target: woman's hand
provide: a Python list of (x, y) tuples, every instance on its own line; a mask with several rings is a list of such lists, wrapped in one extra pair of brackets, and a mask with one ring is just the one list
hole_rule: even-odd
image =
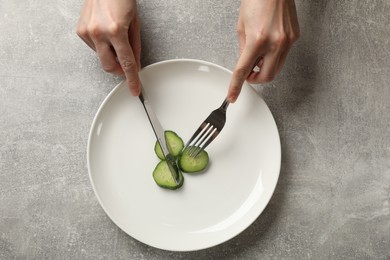
[[(285, 62), (288, 53), (291, 46), (299, 38), (299, 27), (294, 0), (241, 0), (240, 10), (237, 28), (239, 40), (239, 45), (241, 54), (234, 70), (228, 93), (228, 100), (232, 102), (236, 101), (245, 80), (251, 83), (263, 83), (272, 81), (282, 68)], [(259, 67), (260, 71), (252, 71), (255, 65)], [(259, 63), (255, 64), (258, 59)]]
[(140, 61), (141, 48), (140, 31), (140, 22), (137, 13), (136, 0), (85, 0), (77, 26), (77, 33), (84, 41), (87, 45), (97, 52), (103, 69), (107, 72), (115, 74), (124, 74), (132, 94), (136, 96), (140, 94), (140, 82), (138, 73), (141, 68)]

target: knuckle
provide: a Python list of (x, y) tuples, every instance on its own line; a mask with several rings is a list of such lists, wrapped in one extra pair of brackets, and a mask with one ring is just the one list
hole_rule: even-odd
[(275, 51), (286, 46), (288, 46), (288, 41), (287, 36), (285, 33), (279, 32), (274, 32), (271, 37), (269, 45), (270, 51)]
[(287, 42), (287, 35), (284, 33), (280, 33), (280, 32), (275, 34), (273, 42), (278, 46), (282, 46), (286, 44)]
[(115, 22), (113, 22), (108, 25), (107, 32), (110, 36), (115, 37), (120, 35), (121, 29), (119, 24)]
[(124, 71), (127, 72), (133, 71), (137, 69), (137, 66), (134, 60), (133, 62), (132, 60), (127, 58), (128, 59), (124, 59), (120, 61), (121, 66)]
[(244, 26), (238, 25), (236, 28), (237, 34), (241, 36), (244, 35), (245, 35), (245, 31), (243, 27)]
[(287, 36), (285, 33), (279, 32), (275, 32), (272, 36), (270, 44), (270, 49), (271, 51), (275, 51), (280, 48), (285, 46), (288, 45), (288, 41)]
[(94, 24), (87, 27), (87, 32), (90, 36), (90, 37), (94, 39), (98, 39), (101, 38), (102, 34), (102, 30), (99, 25)]
[(102, 33), (99, 27), (95, 27), (92, 31), (93, 32), (91, 32), (94, 38), (100, 38), (102, 34)]
[(267, 42), (267, 38), (266, 34), (264, 30), (261, 30), (257, 31), (254, 35), (254, 41), (257, 46), (259, 46), (263, 45)]
[(87, 28), (84, 26), (78, 26), (76, 30), (77, 35), (82, 38), (86, 37), (88, 33), (87, 32)]

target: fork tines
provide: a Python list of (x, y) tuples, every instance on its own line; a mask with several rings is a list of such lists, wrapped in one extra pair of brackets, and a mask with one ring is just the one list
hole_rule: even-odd
[[(216, 127), (209, 123), (203, 122), (187, 144), (186, 145), (185, 149), (189, 146), (187, 152), (190, 156), (195, 157), (205, 149), (218, 134), (219, 132)], [(190, 145), (192, 141), (194, 141), (192, 145), (190, 147)]]
[(201, 153), (216, 137), (222, 129), (226, 121), (225, 114), (226, 111), (222, 108), (220, 108), (213, 111), (199, 127), (187, 143), (183, 150), (189, 147), (187, 151), (186, 151), (190, 156), (195, 157)]

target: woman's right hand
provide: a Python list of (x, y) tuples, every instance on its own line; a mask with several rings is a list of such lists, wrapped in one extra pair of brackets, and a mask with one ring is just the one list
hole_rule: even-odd
[[(239, 37), (239, 43), (241, 54), (234, 70), (228, 93), (228, 100), (233, 103), (238, 97), (245, 79), (250, 83), (264, 83), (272, 81), (275, 76), (280, 72), (286, 60), (289, 51), (293, 43), (298, 39), (300, 31), (295, 4), (295, 0), (241, 0), (240, 10), (237, 28)], [(253, 71), (254, 64), (259, 67), (260, 71)]]
[(141, 68), (140, 61), (141, 50), (140, 27), (140, 21), (137, 13), (136, 0), (85, 0), (80, 16), (77, 27), (77, 33), (84, 42), (91, 48), (97, 52), (103, 69), (107, 72), (115, 74), (124, 74), (131, 92), (134, 96), (138, 96), (140, 92), (140, 82), (138, 73)]

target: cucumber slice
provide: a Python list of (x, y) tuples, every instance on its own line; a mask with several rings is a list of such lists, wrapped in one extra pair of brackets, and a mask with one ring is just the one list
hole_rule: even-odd
[(176, 183), (172, 176), (167, 163), (164, 159), (157, 164), (157, 165), (153, 172), (153, 177), (155, 181), (160, 187), (169, 189), (174, 190), (179, 188), (183, 185), (184, 181), (183, 175), (182, 175), (181, 171), (178, 171), (179, 175), (179, 184), (176, 184)]
[(179, 159), (178, 164), (179, 167), (183, 172), (192, 173), (198, 172), (204, 170), (207, 166), (209, 162), (209, 157), (207, 152), (203, 150), (201, 153), (194, 158), (190, 156), (187, 152), (187, 151), (192, 146), (189, 146), (184, 150)]
[[(166, 132), (165, 130), (165, 137), (167, 145), (167, 147), (170, 153), (175, 157), (179, 156), (181, 151), (184, 147), (184, 143), (183, 141), (175, 132), (167, 130)], [(156, 141), (154, 149), (156, 154), (157, 155), (159, 159), (164, 160), (164, 158), (161, 147), (158, 142), (159, 141)]]

